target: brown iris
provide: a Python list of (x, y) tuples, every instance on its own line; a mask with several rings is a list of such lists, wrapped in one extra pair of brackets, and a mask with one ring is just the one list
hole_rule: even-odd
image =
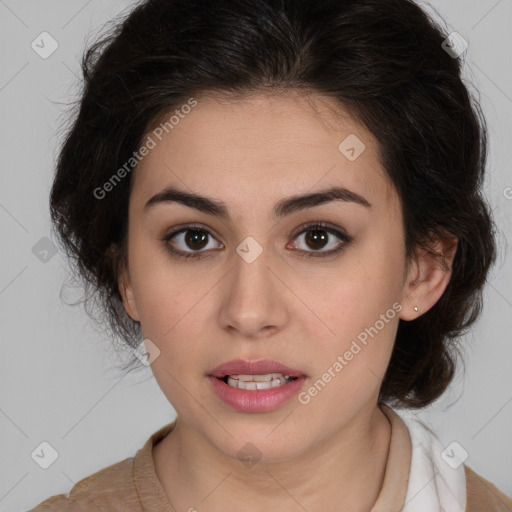
[(207, 232), (202, 230), (193, 230), (191, 229), (186, 232), (185, 237), (185, 242), (190, 249), (198, 250), (202, 249), (206, 245), (208, 236), (209, 236)]
[[(312, 229), (307, 232), (305, 237), (305, 241), (311, 248), (316, 249), (320, 249), (324, 247), (327, 240), (327, 235), (325, 230)], [(320, 243), (321, 247), (315, 246)], [(324, 243), (322, 246), (322, 241)]]

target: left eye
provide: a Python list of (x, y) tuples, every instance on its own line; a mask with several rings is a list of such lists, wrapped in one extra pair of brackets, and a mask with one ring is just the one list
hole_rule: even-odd
[[(300, 252), (304, 252), (304, 257), (315, 257), (328, 256), (340, 252), (353, 239), (344, 232), (329, 226), (322, 223), (315, 223), (317, 224), (307, 226), (292, 239), (302, 238), (306, 246), (306, 250), (299, 247)], [(194, 226), (190, 225), (168, 234), (162, 239), (168, 251), (174, 256), (181, 258), (187, 258), (192, 257), (199, 258), (204, 249), (212, 249), (216, 246), (209, 247), (208, 238), (214, 239), (213, 235), (207, 230), (199, 226)], [(330, 250), (322, 250), (329, 245), (328, 238), (332, 236), (338, 238), (340, 242), (332, 244)], [(220, 242), (218, 248), (224, 247)], [(295, 243), (292, 248), (298, 248)], [(308, 250), (309, 247), (313, 251)]]
[[(320, 223), (308, 226), (299, 233), (295, 238), (302, 238), (306, 246), (306, 252), (305, 257), (327, 256), (337, 253), (344, 249), (344, 247), (353, 240), (345, 233), (334, 228)], [(342, 241), (337, 243), (331, 240), (331, 248), (328, 250), (320, 251), (321, 249), (325, 249), (329, 244), (329, 240), (327, 240), (333, 236)], [(312, 252), (308, 251), (308, 247), (314, 250)]]

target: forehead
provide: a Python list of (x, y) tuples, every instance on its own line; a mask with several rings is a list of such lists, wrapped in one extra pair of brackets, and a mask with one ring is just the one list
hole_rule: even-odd
[[(273, 205), (279, 199), (294, 193), (305, 193), (335, 185), (342, 186), (364, 196), (372, 203), (387, 205), (393, 199), (390, 184), (380, 161), (377, 142), (372, 134), (359, 123), (334, 99), (314, 94), (289, 92), (277, 94), (261, 93), (241, 98), (210, 95), (196, 98), (196, 106), (180, 111), (179, 107), (161, 117), (146, 135), (154, 141), (154, 146), (139, 164), (134, 175), (133, 194), (142, 201), (169, 185), (191, 191), (204, 192), (234, 206), (244, 204), (249, 199)], [(174, 113), (173, 123), (168, 122)]]

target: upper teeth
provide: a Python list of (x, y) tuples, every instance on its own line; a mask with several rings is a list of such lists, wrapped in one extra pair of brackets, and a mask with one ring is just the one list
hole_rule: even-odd
[(255, 390), (268, 389), (280, 386), (288, 382), (291, 378), (290, 376), (279, 373), (269, 373), (271, 374), (257, 375), (243, 375), (239, 374), (227, 376), (227, 384), (232, 387), (247, 390)]
[(280, 377), (289, 378), (289, 375), (284, 375), (280, 373), (268, 373), (270, 374), (256, 375), (251, 375), (239, 374), (229, 375), (230, 378), (248, 382), (252, 381), (257, 382), (262, 382), (269, 381), (280, 378)]

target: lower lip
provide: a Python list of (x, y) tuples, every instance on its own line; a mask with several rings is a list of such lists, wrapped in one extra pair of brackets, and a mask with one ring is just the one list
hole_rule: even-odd
[(208, 376), (214, 391), (222, 401), (235, 410), (247, 412), (264, 412), (276, 409), (296, 394), (298, 393), (305, 383), (306, 377), (302, 376), (292, 381), (286, 383), (277, 387), (264, 390), (245, 390), (231, 387), (222, 380), (212, 376)]

